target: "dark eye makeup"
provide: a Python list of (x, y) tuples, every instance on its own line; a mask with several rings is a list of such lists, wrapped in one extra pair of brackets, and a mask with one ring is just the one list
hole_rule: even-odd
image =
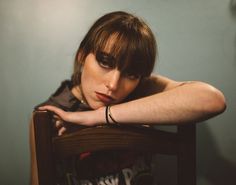
[[(97, 51), (96, 54), (96, 59), (99, 65), (103, 68), (108, 69), (112, 69), (116, 68), (116, 63), (115, 58), (111, 55), (105, 52), (99, 51)], [(127, 78), (132, 80), (136, 80), (142, 77), (140, 76), (142, 75), (137, 74), (133, 71), (123, 71), (123, 76)]]
[(106, 68), (114, 68), (116, 67), (115, 58), (107, 53), (99, 51), (96, 53), (96, 59), (100, 66)]

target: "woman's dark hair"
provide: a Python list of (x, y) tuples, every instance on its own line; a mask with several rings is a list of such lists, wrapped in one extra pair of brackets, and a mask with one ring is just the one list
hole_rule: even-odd
[[(81, 71), (81, 67), (86, 58), (89, 53), (92, 53), (96, 56), (103, 52), (107, 53), (114, 58), (118, 69), (125, 73), (136, 75), (143, 77), (148, 77), (153, 70), (157, 51), (155, 38), (151, 30), (144, 21), (137, 17), (131, 14), (121, 11), (117, 11), (106, 14), (98, 19), (92, 26), (87, 33), (81, 43), (75, 57), (74, 70), (72, 77), (72, 81), (74, 85), (80, 84)], [(109, 47), (109, 52), (104, 49), (108, 47), (107, 45), (112, 39), (112, 43)]]

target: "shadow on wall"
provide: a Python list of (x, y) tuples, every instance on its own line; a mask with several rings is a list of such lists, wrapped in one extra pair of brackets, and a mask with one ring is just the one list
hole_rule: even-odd
[[(235, 22), (236, 22), (236, 0), (231, 0), (229, 6), (230, 13)], [(234, 44), (234, 53), (235, 51), (234, 58), (235, 63), (236, 61), (236, 37), (235, 35)]]
[(232, 16), (232, 17), (236, 19), (236, 0), (231, 0), (229, 6), (230, 12)]
[(198, 171), (197, 174), (201, 177), (202, 177), (208, 181), (212, 184), (217, 185), (235, 185), (236, 181), (235, 182), (236, 168), (236, 164), (233, 164), (222, 155), (220, 150), (217, 147), (213, 139), (213, 137), (207, 125), (207, 123), (202, 123), (202, 124), (198, 126), (197, 133), (198, 131), (197, 139), (197, 143), (201, 144), (198, 146), (199, 150), (197, 154), (199, 161), (197, 161), (197, 167)]

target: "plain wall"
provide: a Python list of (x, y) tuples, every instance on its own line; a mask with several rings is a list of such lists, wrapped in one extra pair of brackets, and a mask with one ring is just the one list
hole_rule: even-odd
[[(177, 80), (199, 80), (207, 82), (222, 90), (226, 97), (228, 106), (225, 113), (203, 123), (199, 123), (197, 127), (197, 157), (198, 185), (235, 185), (236, 163), (236, 137), (234, 133), (236, 129), (236, 87), (235, 83), (236, 77), (236, 48), (235, 44), (236, 38), (235, 19), (230, 8), (230, 0), (134, 0), (102, 0), (98, 1), (90, 0), (9, 0), (0, 0), (0, 117), (1, 121), (0, 136), (1, 155), (0, 160), (0, 185), (26, 185), (29, 181), (29, 156), (28, 123), (33, 107), (46, 99), (59, 85), (62, 80), (70, 78), (74, 56), (80, 42), (90, 25), (100, 16), (108, 12), (118, 10), (128, 11), (144, 18), (149, 24), (157, 38), (159, 53), (158, 63), (155, 67), (155, 72)], [(161, 170), (163, 174), (160, 179), (161, 184), (173, 184), (168, 174), (169, 170)], [(166, 160), (166, 166), (172, 165)]]

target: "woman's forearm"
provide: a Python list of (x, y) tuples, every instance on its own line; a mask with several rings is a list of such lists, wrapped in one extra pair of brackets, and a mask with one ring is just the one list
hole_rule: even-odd
[(138, 99), (133, 101), (112, 106), (110, 110), (115, 120), (120, 123), (130, 123), (153, 124), (180, 124), (185, 123), (202, 121), (212, 117), (224, 111), (226, 106), (225, 103), (225, 99), (223, 95), (220, 91), (209, 85), (201, 82), (189, 82), (177, 87), (170, 90), (143, 98)]

